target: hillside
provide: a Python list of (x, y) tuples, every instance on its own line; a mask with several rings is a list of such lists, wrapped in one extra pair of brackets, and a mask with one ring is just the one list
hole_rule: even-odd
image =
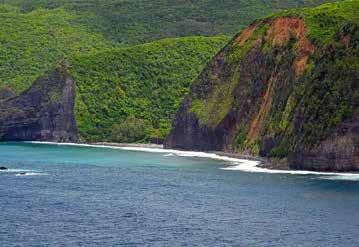
[(0, 5), (0, 72), (0, 90), (6, 87), (17, 93), (22, 91), (30, 86), (32, 82), (60, 60), (65, 57), (84, 54), (97, 51), (107, 47), (111, 47), (111, 43), (105, 40), (102, 35), (94, 32), (90, 32), (85, 26), (81, 25), (73, 24), (74, 16), (60, 9), (52, 10), (37, 10), (26, 14), (20, 13), (19, 9), (13, 7), (8, 5)]
[(171, 132), (164, 143), (167, 148), (198, 150), (222, 150), (268, 157), (287, 158), (290, 166), (297, 169), (324, 170), (337, 170), (342, 171), (359, 170), (359, 115), (358, 111), (359, 97), (358, 83), (359, 59), (359, 21), (358, 16), (359, 0), (322, 5), (316, 8), (297, 9), (280, 13), (254, 22), (242, 32), (236, 35), (225, 48), (221, 50), (193, 84), (189, 95), (183, 102), (175, 118)]
[[(213, 56), (226, 42), (226, 37), (190, 37), (186, 38), (167, 39), (128, 48), (116, 48), (84, 56), (76, 57), (71, 63), (71, 73), (77, 84), (77, 94), (75, 110), (80, 136), (85, 140), (107, 140), (123, 142), (146, 141), (161, 141), (168, 134), (171, 121), (177, 108), (187, 92), (191, 82), (199, 73)], [(129, 126), (133, 128), (128, 130)]]
[[(76, 13), (67, 11), (63, 9), (37, 9), (23, 14), (17, 7), (9, 5), (0, 5), (0, 60), (0, 101), (19, 95), (31, 86), (37, 79), (52, 73), (53, 69), (60, 61), (64, 60), (71, 66), (68, 74), (76, 80), (77, 90), (76, 104), (75, 109), (81, 140), (111, 140), (132, 142), (137, 141), (161, 141), (169, 131), (171, 119), (174, 115), (175, 111), (188, 89), (191, 82), (198, 74), (209, 60), (227, 41), (226, 37), (193, 37), (166, 39), (136, 46), (124, 47), (107, 40), (103, 35), (85, 25), (75, 22), (79, 17)], [(125, 130), (121, 126), (128, 116), (127, 121), (132, 121), (131, 126), (140, 126), (140, 133), (129, 134), (136, 131)]]
[[(227, 41), (226, 37), (186, 37), (188, 38), (166, 39), (146, 44), (125, 48), (104, 48), (100, 50), (81, 52), (69, 53), (64, 61), (68, 68), (64, 69), (67, 76), (76, 82), (76, 98), (70, 100), (75, 100), (74, 115), (78, 129), (76, 133), (81, 141), (161, 142), (169, 132), (171, 120), (178, 106), (188, 91), (189, 85), (213, 56)], [(40, 136), (36, 134), (40, 130), (51, 131), (48, 124), (56, 119), (44, 121), (41, 115), (52, 115), (51, 110), (59, 93), (57, 88), (40, 84), (57, 85), (51, 80), (41, 80), (55, 73), (53, 68), (58, 66), (50, 63), (68, 54), (60, 50), (59, 53), (50, 53), (14, 60), (12, 64), (20, 68), (8, 66), (1, 67), (4, 71), (8, 71), (9, 82), (0, 92), (0, 106), (1, 110), (0, 115), (0, 140), (6, 140), (15, 133), (20, 133), (17, 140), (34, 140), (29, 137)], [(39, 105), (32, 99), (33, 95), (47, 95), (48, 92), (38, 92), (38, 87), (50, 92)], [(25, 121), (23, 114), (11, 116), (15, 112), (23, 112), (24, 108), (29, 109), (29, 119)], [(36, 93), (28, 94), (21, 89), (28, 87)], [(48, 64), (40, 62), (42, 56), (46, 56)], [(26, 102), (25, 106), (12, 103), (17, 101)], [(57, 139), (50, 140), (62, 141), (69, 137)], [(39, 59), (38, 63), (31, 64), (35, 59)], [(37, 46), (28, 45), (36, 50)], [(41, 109), (38, 113), (33, 109)], [(32, 80), (33, 76), (40, 79)], [(45, 140), (46, 136), (39, 139)], [(34, 130), (31, 126), (37, 126)]]
[[(41, 78), (52, 78), (60, 61), (66, 65), (65, 75), (75, 82), (73, 114), (76, 124), (76, 137), (64, 137), (55, 140), (76, 139), (83, 141), (161, 142), (170, 131), (172, 119), (178, 106), (188, 92), (190, 85), (207, 63), (226, 43), (226, 36), (169, 38), (138, 45), (128, 45), (167, 36), (179, 36), (193, 34), (229, 34), (241, 28), (244, 22), (275, 9), (280, 9), (293, 5), (293, 1), (269, 1), (265, 4), (257, 2), (226, 1), (222, 3), (207, 1), (188, 2), (184, 1), (112, 1), (76, 1), (56, 0), (27, 1), (15, 0), (0, 5), (0, 58), (0, 102), (4, 113), (0, 118), (4, 125), (23, 128), (19, 120), (12, 125), (12, 121), (25, 116), (21, 114), (11, 119), (7, 113), (20, 112), (16, 102), (26, 102), (26, 106), (35, 114), (31, 118), (38, 131), (51, 131), (52, 108), (58, 109), (54, 101), (59, 94), (59, 88), (50, 88), (45, 85), (37, 86), (53, 93), (38, 92), (34, 86), (47, 82)], [(231, 96), (242, 68), (241, 74), (254, 73), (245, 80), (259, 79), (259, 89), (253, 89), (264, 94), (265, 84), (260, 86), (267, 78), (249, 65), (254, 61), (242, 59), (253, 49), (253, 40), (261, 37), (265, 40), (261, 51), (270, 70), (277, 62), (273, 58), (279, 50), (285, 47), (284, 56), (289, 61), (299, 53), (300, 58), (295, 61), (297, 68), (296, 75), (307, 75), (301, 70), (315, 67), (319, 58), (314, 57), (321, 47), (333, 45), (333, 35), (339, 31), (353, 33), (352, 24), (342, 27), (344, 22), (357, 23), (354, 9), (347, 3), (327, 5), (312, 9), (293, 10), (270, 16), (264, 21), (253, 23), (255, 31), (251, 35), (251, 29), (244, 31), (244, 41), (232, 42), (217, 57), (225, 54), (225, 71), (218, 78), (218, 85), (232, 77), (230, 84), (216, 87), (209, 99), (204, 96), (211, 87), (205, 87), (199, 98), (191, 92), (190, 97), (194, 101), (189, 111), (195, 113), (203, 126), (219, 126), (231, 110), (236, 97)], [(304, 48), (297, 48), (290, 38), (290, 47), (272, 45), (276, 42), (264, 37), (278, 16), (288, 16), (306, 19), (308, 41), (300, 41)], [(262, 139), (255, 140), (242, 145), (237, 137), (237, 145), (227, 140), (215, 148), (259, 153)], [(211, 75), (211, 68), (215, 71), (223, 68), (211, 65), (198, 79), (193, 88), (200, 87), (202, 80), (211, 83), (218, 75)], [(45, 95), (39, 106), (31, 106), (32, 98), (36, 94)], [(281, 146), (269, 155), (284, 156), (289, 151)], [(340, 115), (333, 118), (337, 122), (350, 111), (344, 105)], [(271, 129), (276, 136), (279, 130), (275, 127), (279, 120), (275, 115)], [(31, 126), (25, 126), (24, 139), (31, 137)], [(298, 5), (315, 5), (322, 1), (301, 1)], [(37, 108), (43, 114), (50, 114), (49, 119), (45, 120), (35, 112)], [(9, 130), (5, 130), (1, 139), (5, 140)], [(244, 62), (247, 66), (240, 67), (236, 64)], [(302, 91), (301, 87), (295, 87), (295, 92)], [(277, 25), (287, 26), (285, 21)], [(62, 107), (69, 108), (65, 101)], [(288, 33), (303, 31), (297, 29)], [(201, 25), (194, 24), (196, 19)], [(258, 121), (264, 121), (262, 115)], [(212, 138), (209, 133), (205, 138)], [(322, 136), (320, 131), (314, 133)], [(286, 75), (291, 78), (286, 70)]]
[(78, 140), (77, 135), (77, 130), (76, 121), (73, 110), (76, 91), (75, 81), (67, 75), (66, 64), (62, 62), (50, 72), (36, 80), (31, 87), (23, 92), (18, 97), (13, 97), (5, 101), (0, 101), (0, 139), (10, 141), (29, 141), (34, 140), (43, 141), (66, 142), (75, 142)]
[(172, 37), (202, 35), (208, 36), (221, 35), (232, 35), (248, 25), (254, 20), (273, 12), (294, 7), (315, 6), (331, 0), (304, 0), (298, 1), (286, 0), (282, 1), (274, 0), (265, 1), (261, 0), (224, 0), (220, 1), (216, 0), (198, 0), (196, 1), (184, 0), (179, 1), (171, 0), (79, 0), (75, 1), (69, 0), (0, 0), (0, 3), (7, 3), (15, 6), (19, 6), (22, 12), (32, 12), (40, 7), (49, 9), (62, 8), (76, 15), (75, 23), (83, 24), (95, 30), (100, 32), (107, 38), (120, 43), (129, 44), (135, 44), (142, 43), (164, 38)]

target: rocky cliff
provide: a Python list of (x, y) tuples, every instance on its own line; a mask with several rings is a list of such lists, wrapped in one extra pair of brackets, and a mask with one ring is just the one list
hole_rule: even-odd
[[(75, 88), (75, 82), (68, 76), (65, 67), (61, 64), (57, 68), (40, 78), (36, 80), (28, 90), (24, 91), (21, 95), (0, 100), (0, 141), (29, 141), (33, 140), (63, 142), (77, 142), (77, 128), (73, 110), (74, 106)], [(9, 96), (11, 94), (7, 93), (3, 95)]]
[(324, 5), (311, 9), (291, 10), (255, 22), (233, 38), (225, 48), (221, 50), (193, 84), (189, 94), (178, 111), (171, 132), (165, 142), (165, 147), (192, 150), (217, 150), (288, 159), (290, 167), (297, 169), (350, 171), (359, 169), (359, 123), (358, 119), (359, 87), (359, 23), (356, 12), (359, 8), (359, 1), (346, 1), (338, 3)]

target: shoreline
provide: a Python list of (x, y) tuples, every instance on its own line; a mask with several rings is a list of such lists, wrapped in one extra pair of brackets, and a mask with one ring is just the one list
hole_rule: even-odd
[[(257, 165), (260, 167), (275, 170), (290, 170), (288, 165), (284, 160), (271, 159), (263, 157), (258, 157), (250, 155), (246, 155), (237, 153), (226, 152), (220, 151), (203, 151), (183, 150), (179, 150), (177, 151), (190, 152), (203, 152), (211, 154), (215, 154), (224, 157), (234, 158), (237, 159), (254, 161), (261, 162)], [(83, 143), (90, 145), (99, 145), (111, 147), (122, 147), (145, 148), (151, 148), (167, 150), (173, 150), (171, 149), (165, 149), (162, 144), (142, 143), (126, 143), (106, 142), (96, 142), (92, 143)]]
[(143, 143), (125, 143), (107, 142), (86, 142), (84, 143), (78, 143), (80, 144), (95, 145), (99, 145), (113, 147), (131, 147), (148, 148), (155, 148), (164, 149), (162, 144)]
[(299, 170), (292, 170), (283, 164), (286, 164), (285, 160), (282, 160), (282, 164), (273, 165), (278, 160), (272, 159), (264, 158), (247, 155), (223, 152), (213, 152), (189, 151), (169, 149), (164, 149), (162, 145), (158, 144), (134, 143), (118, 143), (104, 142), (82, 143), (66, 143), (52, 142), (32, 141), (28, 141), (28, 143), (40, 144), (63, 145), (89, 147), (121, 149), (121, 150), (134, 151), (159, 153), (170, 154), (183, 157), (194, 157), (218, 160), (229, 162), (228, 166), (219, 169), (224, 170), (234, 170), (252, 173), (286, 174), (295, 175), (314, 175), (325, 176), (329, 179), (332, 177), (345, 177), (345, 179), (359, 181), (359, 172), (334, 172), (336, 171), (329, 172), (321, 171)]
[(281, 170), (285, 171), (287, 170), (291, 170), (286, 161), (287, 160), (272, 159), (264, 157), (254, 156), (250, 155), (246, 155), (238, 153), (234, 153), (218, 151), (214, 151), (213, 153), (223, 156), (241, 159), (251, 160), (260, 162), (258, 165), (258, 167), (275, 170)]
[(268, 159), (261, 157), (257, 157), (249, 155), (245, 155), (236, 153), (225, 152), (221, 151), (203, 151), (191, 150), (169, 149), (165, 149), (162, 144), (140, 143), (124, 143), (104, 142), (96, 142), (92, 143), (85, 143), (83, 144), (92, 145), (99, 145), (111, 147), (126, 147), (143, 148), (147, 148), (151, 149), (151, 148), (167, 150), (169, 151), (174, 150), (182, 152), (198, 152), (202, 153), (215, 154), (224, 157), (226, 157), (238, 159), (242, 159), (267, 163), (270, 161)]
[[(263, 157), (259, 157), (237, 153), (218, 151), (197, 151), (181, 150), (165, 149), (162, 144), (140, 143), (123, 143), (101, 142), (94, 143), (85, 143), (91, 145), (100, 145), (109, 147), (130, 148), (149, 149), (160, 149), (164, 151), (172, 152), (173, 151), (187, 153), (185, 152), (205, 153), (211, 155), (219, 156), (216, 158), (224, 158), (225, 161), (227, 159), (246, 160), (249, 162), (246, 167), (242, 169), (238, 166), (223, 168), (226, 170), (239, 170), (247, 172), (261, 172), (277, 174), (290, 174), (307, 175), (311, 174), (316, 175), (339, 176), (359, 176), (359, 172), (353, 171), (344, 172), (332, 171), (299, 170), (294, 170), (290, 168), (286, 159), (269, 158)], [(217, 159), (214, 157), (208, 157), (206, 158)]]

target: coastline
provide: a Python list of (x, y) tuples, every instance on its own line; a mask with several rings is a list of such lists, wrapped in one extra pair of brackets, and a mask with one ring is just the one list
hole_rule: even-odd
[(101, 145), (107, 147), (113, 147), (124, 148), (125, 150), (140, 151), (149, 151), (152, 149), (158, 153), (160, 149), (163, 153), (167, 152), (171, 153), (174, 152), (180, 156), (192, 156), (190, 153), (194, 156), (198, 156), (194, 154), (208, 154), (206, 155), (199, 155), (199, 157), (229, 161), (233, 162), (234, 165), (230, 165), (227, 167), (221, 169), (226, 170), (236, 170), (245, 172), (256, 173), (284, 174), (299, 175), (321, 175), (329, 178), (336, 177), (339, 179), (345, 179), (357, 181), (359, 178), (359, 173), (353, 172), (334, 172), (336, 171), (328, 172), (321, 171), (299, 170), (291, 170), (286, 159), (268, 158), (229, 152), (217, 151), (209, 151), (205, 152), (201, 151), (196, 151), (165, 149), (162, 144), (140, 143), (122, 143), (100, 142), (96, 143), (88, 143), (88, 145)]
[[(258, 157), (250, 155), (246, 155), (237, 153), (226, 152), (220, 151), (207, 151), (204, 153), (215, 154), (224, 157), (234, 158), (237, 159), (254, 161), (259, 162), (258, 165), (260, 167), (275, 170), (290, 170), (289, 166), (285, 160), (273, 159), (262, 157)], [(111, 147), (124, 147), (143, 148), (147, 148), (151, 149), (151, 148), (167, 150), (163, 146), (162, 144), (142, 143), (125, 143), (105, 142), (97, 142), (93, 143), (84, 143), (90, 145), (99, 145)], [(179, 150), (177, 151), (192, 152), (204, 152), (202, 151)], [(172, 149), (167, 149), (170, 150)]]
[[(198, 152), (203, 153), (214, 154), (219, 156), (232, 158), (244, 160), (248, 160), (260, 162), (263, 167), (271, 167), (275, 168), (275, 166), (271, 166), (268, 164), (263, 164), (265, 163), (269, 163), (269, 159), (268, 159), (261, 157), (257, 157), (249, 155), (245, 155), (236, 153), (225, 152), (219, 151), (205, 151), (185, 150), (177, 150), (175, 151), (192, 152)], [(83, 144), (94, 145), (99, 145), (111, 147), (126, 147), (143, 148), (147, 148), (152, 149), (150, 148), (159, 149), (163, 149), (164, 151), (168, 150), (169, 152), (173, 149), (165, 149), (162, 144), (142, 143), (124, 143), (104, 142), (97, 142), (93, 143), (85, 143)]]
[(161, 144), (143, 143), (125, 143), (107, 142), (96, 142), (92, 143), (90, 142), (88, 143), (84, 143), (82, 144), (95, 145), (99, 145), (113, 147), (131, 147), (148, 148), (156, 148), (163, 149), (163, 145)]
[(274, 159), (269, 159), (240, 154), (224, 152), (211, 152), (189, 151), (169, 149), (164, 149), (162, 145), (157, 144), (135, 143), (130, 144), (126, 143), (97, 142), (91, 143), (64, 143), (52, 142), (30, 141), (29, 143), (39, 144), (62, 145), (76, 146), (100, 148), (106, 148), (119, 149), (129, 151), (147, 152), (158, 153), (162, 153), (166, 156), (172, 155), (170, 156), (191, 157), (204, 158), (218, 160), (227, 162), (226, 166), (220, 169), (224, 170), (248, 172), (251, 173), (284, 174), (295, 175), (318, 175), (327, 179), (339, 179), (357, 181), (359, 180), (359, 173), (355, 172), (349, 172), (345, 173), (341, 172), (325, 172), (305, 170), (292, 170), (285, 166), (286, 162), (282, 159), (282, 164), (272, 165), (277, 161)]
[(288, 165), (287, 161), (284, 159), (274, 159), (256, 156), (240, 154), (241, 153), (237, 153), (223, 152), (217, 151), (213, 153), (223, 156), (236, 158), (241, 159), (251, 160), (259, 162), (258, 167), (275, 170), (281, 170), (285, 171), (286, 170), (290, 170), (290, 168)]

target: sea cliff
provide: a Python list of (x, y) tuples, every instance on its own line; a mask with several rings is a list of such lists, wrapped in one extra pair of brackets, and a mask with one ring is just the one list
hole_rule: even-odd
[(179, 109), (173, 122), (172, 129), (164, 144), (165, 148), (208, 151), (222, 151), (274, 158), (285, 159), (291, 168), (327, 171), (342, 171), (359, 170), (359, 131), (358, 110), (359, 98), (358, 87), (359, 23), (355, 12), (359, 7), (359, 1), (344, 1), (339, 3), (327, 4), (311, 9), (303, 9), (287, 11), (255, 22), (236, 36), (220, 51), (192, 85), (191, 90)]
[(74, 115), (75, 81), (67, 75), (66, 66), (62, 65), (58, 66), (41, 77), (36, 80), (29, 89), (17, 96), (0, 100), (0, 140), (13, 141), (29, 141), (33, 140), (44, 141), (67, 142), (77, 142), (77, 130), (76, 121)]

